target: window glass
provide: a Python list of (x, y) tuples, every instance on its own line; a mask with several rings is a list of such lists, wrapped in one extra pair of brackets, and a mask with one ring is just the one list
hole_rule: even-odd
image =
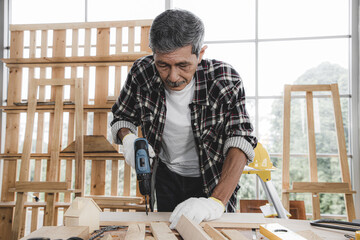
[(220, 2), (216, 0), (200, 0), (196, 1), (192, 0), (174, 0), (174, 8), (179, 8), (191, 11), (203, 20), (205, 27), (205, 41), (223, 40), (246, 39), (254, 38), (255, 34), (255, 1), (251, 0), (224, 0)]
[(44, 23), (54, 23), (77, 22), (85, 22), (85, 0), (64, 0), (60, 1), (38, 0), (12, 0), (12, 4), (11, 21), (12, 24), (21, 24)]
[(259, 38), (273, 38), (294, 37), (317, 36), (342, 35), (349, 35), (349, 1), (343, 0), (259, 0)]
[(207, 48), (205, 53), (204, 58), (214, 59), (226, 62), (233, 66), (240, 75), (243, 81), (246, 94), (246, 96), (255, 96), (255, 47), (254, 43), (230, 43), (228, 44), (208, 44), (208, 48)]
[(126, 20), (149, 19), (153, 19), (165, 9), (165, 5), (164, 0), (133, 0), (129, 1), (107, 0), (88, 0), (88, 21), (115, 21)]
[(263, 42), (259, 44), (259, 94), (269, 96), (282, 95), (284, 84), (320, 84), (339, 83), (340, 93), (344, 94), (349, 92), (348, 62), (349, 58), (349, 39), (328, 39), (326, 40), (309, 40), (289, 41)]

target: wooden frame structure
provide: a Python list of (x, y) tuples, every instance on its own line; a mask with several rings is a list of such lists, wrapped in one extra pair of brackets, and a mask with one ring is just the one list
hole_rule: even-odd
[[(79, 150), (74, 153), (60, 153), (62, 149), (74, 141), (77, 149), (81, 147), (82, 135), (102, 135), (111, 142), (108, 132), (111, 107), (121, 88), (121, 84), (134, 61), (140, 57), (151, 54), (148, 44), (148, 36), (152, 20), (135, 20), (133, 21), (101, 22), (15, 25), (10, 26), (11, 36), (10, 59), (3, 59), (9, 69), (9, 76), (7, 94), (7, 105), (1, 107), (6, 115), (5, 151), (0, 154), (4, 166), (0, 204), (0, 239), (11, 235), (11, 231), (15, 204), (15, 191), (21, 191), (17, 182), (18, 162), (23, 162), (25, 152), (29, 161), (29, 167), (22, 168), (20, 181), (25, 182), (40, 182), (46, 179), (54, 182), (66, 182), (75, 183), (75, 189), (80, 189), (80, 196), (89, 186), (84, 186), (84, 170), (79, 165), (73, 175), (74, 158), (83, 158), (92, 171), (85, 176), (90, 185), (89, 195), (105, 196), (105, 185), (109, 186), (111, 196), (115, 197), (120, 195), (124, 198), (131, 195), (131, 168), (124, 163), (122, 154), (118, 154), (119, 147), (114, 145), (116, 152), (105, 152), (87, 153)], [(30, 98), (34, 93), (24, 94), (24, 90), (31, 86), (32, 79), (39, 79), (52, 85), (54, 82), (65, 83), (72, 79), (83, 79), (80, 89), (83, 93), (81, 109), (76, 109), (75, 99), (79, 96), (74, 85), (66, 89), (67, 94), (63, 94), (63, 87), (47, 87), (41, 84), (35, 98), (37, 104), (31, 110), (35, 114), (34, 131), (28, 131), (22, 141), (24, 124), (29, 124), (21, 118), (30, 108)], [(54, 195), (54, 211), (53, 218), (46, 221), (57, 226), (58, 208), (68, 208), (73, 196), (69, 191), (62, 195), (58, 193)], [(26, 197), (20, 201), (25, 208), (32, 208), (31, 231), (37, 230), (38, 210), (47, 206), (45, 201), (36, 202)], [(36, 198), (44, 199), (39, 185), (36, 189), (32, 189)], [(26, 211), (22, 211), (20, 228), (19, 232), (23, 233)], [(55, 106), (59, 101), (63, 118), (55, 117), (57, 110)], [(75, 121), (75, 112), (82, 114), (84, 121)], [(132, 201), (128, 199), (121, 202), (125, 209), (132, 208), (127, 203)], [(111, 179), (106, 179), (107, 165), (111, 167)], [(119, 207), (112, 203), (109, 207), (114, 210)], [(58, 159), (55, 164), (50, 166), (51, 159)], [(42, 168), (46, 168), (46, 177), (42, 176)], [(21, 150), (22, 143), (31, 141)], [(100, 202), (106, 207), (106, 201), (100, 198)], [(22, 192), (30, 191), (22, 185)], [(120, 191), (120, 179), (124, 184)], [(75, 176), (80, 176), (79, 180), (75, 182)], [(50, 133), (59, 133), (59, 136), (54, 136)], [(34, 148), (25, 148), (33, 144)], [(49, 202), (49, 193), (45, 198)], [(121, 180), (119, 169), (123, 175)], [(137, 204), (134, 209), (140, 209)]]
[[(337, 84), (326, 84), (322, 85), (285, 85), (284, 90), (283, 137), (283, 156), (282, 179), (282, 201), (285, 208), (289, 211), (289, 193), (312, 193), (312, 201), (313, 219), (320, 219), (320, 193), (341, 193), (345, 194), (345, 201), (348, 221), (356, 220), (354, 203), (352, 194), (356, 193), (352, 188), (348, 163), (342, 115), (340, 101), (339, 89)], [(318, 182), (317, 163), (314, 122), (313, 91), (327, 92), (331, 93), (334, 110), (334, 115), (337, 139), (338, 151), (342, 177), (342, 182)], [(291, 92), (306, 92), (307, 120), (308, 140), (310, 175), (311, 182), (293, 182), (290, 189), (290, 121), (291, 99)]]

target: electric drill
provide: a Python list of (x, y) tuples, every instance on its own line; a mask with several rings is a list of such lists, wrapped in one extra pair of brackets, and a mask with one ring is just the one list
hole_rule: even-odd
[(148, 150), (149, 146), (147, 140), (144, 138), (139, 138), (134, 141), (135, 156), (135, 168), (137, 176), (137, 181), (138, 179), (140, 193), (145, 197), (145, 201), (146, 213), (148, 216), (148, 210), (147, 203), (148, 205), (147, 196), (151, 196), (151, 172), (149, 154)]

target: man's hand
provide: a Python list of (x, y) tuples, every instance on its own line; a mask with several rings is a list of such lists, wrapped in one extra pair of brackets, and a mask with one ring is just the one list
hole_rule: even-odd
[[(123, 150), (126, 163), (132, 167), (135, 168), (135, 160), (134, 143), (137, 138), (138, 138), (135, 134), (131, 133), (128, 133), (122, 140), (123, 145), (124, 149)], [(155, 157), (155, 153), (150, 144), (149, 147), (149, 151), (148, 149), (149, 155), (149, 157), (152, 158)], [(151, 159), (150, 160), (150, 165), (151, 163)]]
[(222, 204), (220, 200), (211, 197), (209, 198), (190, 198), (177, 205), (170, 217), (169, 221), (171, 222), (170, 228), (173, 229), (175, 228), (181, 216), (183, 215), (192, 220), (199, 225), (203, 220), (208, 221), (220, 218), (222, 215), (225, 209), (224, 205)]

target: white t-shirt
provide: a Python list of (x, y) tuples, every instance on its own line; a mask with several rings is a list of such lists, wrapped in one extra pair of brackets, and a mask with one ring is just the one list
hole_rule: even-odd
[(193, 98), (194, 89), (195, 89), (194, 79), (189, 83), (185, 88), (180, 91), (172, 91), (167, 89), (165, 90), (166, 98), (166, 104), (167, 110), (164, 131), (162, 137), (162, 147), (159, 156), (164, 162), (170, 170), (182, 176), (191, 177), (200, 177), (199, 160), (195, 145), (194, 138), (191, 126), (191, 120), (189, 104), (190, 104)]

